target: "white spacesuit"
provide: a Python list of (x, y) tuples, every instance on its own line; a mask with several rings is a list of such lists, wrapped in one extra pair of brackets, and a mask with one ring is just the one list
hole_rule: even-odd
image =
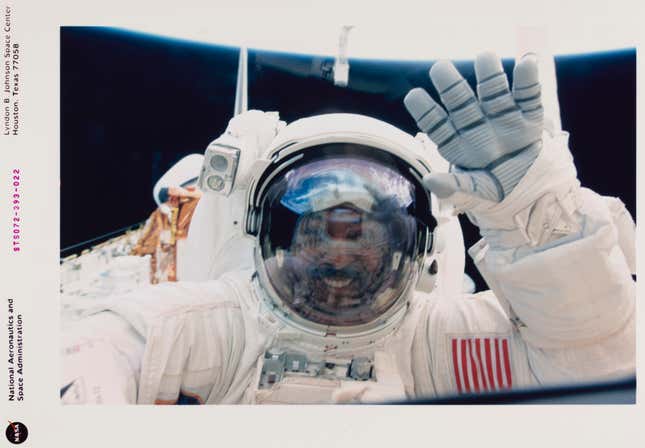
[[(232, 119), (227, 132), (208, 147), (199, 184), (206, 190), (190, 231), (192, 244), (205, 255), (193, 257), (194, 278), (210, 281), (168, 283), (90, 304), (78, 321), (65, 325), (61, 399), (68, 403), (301, 403), (366, 402), (506, 390), (511, 388), (621, 378), (635, 372), (634, 224), (621, 202), (580, 187), (564, 133), (545, 129), (535, 62), (530, 56), (516, 64), (512, 93), (497, 57), (486, 53), (477, 59), (478, 99), (449, 62), (436, 63), (430, 73), (448, 113), (419, 88), (410, 92), (404, 103), (425, 134), (414, 138), (379, 120), (345, 113), (301, 119), (285, 127), (274, 114), (252, 111)], [(466, 212), (484, 238), (468, 251), (492, 290), (476, 294), (459, 293), (464, 263), (441, 257), (453, 212)], [(415, 289), (420, 274), (436, 268), (439, 259), (437, 285)], [(450, 173), (435, 157), (437, 150), (453, 167)]]

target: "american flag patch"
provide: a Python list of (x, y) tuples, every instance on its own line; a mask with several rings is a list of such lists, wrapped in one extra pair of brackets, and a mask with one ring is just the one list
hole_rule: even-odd
[(465, 337), (463, 338), (453, 338), (451, 342), (453, 367), (458, 393), (470, 393), (491, 392), (512, 388), (512, 379), (508, 338), (473, 338)]

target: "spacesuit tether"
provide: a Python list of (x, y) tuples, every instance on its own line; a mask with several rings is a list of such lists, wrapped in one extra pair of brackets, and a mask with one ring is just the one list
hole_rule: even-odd
[[(412, 89), (404, 103), (423, 133), (413, 137), (379, 120), (352, 114), (331, 114), (302, 119), (285, 126), (275, 113), (250, 111), (232, 119), (225, 133), (208, 146), (199, 183), (204, 192), (190, 228), (188, 266), (192, 281), (157, 285), (93, 305), (64, 333), (64, 401), (116, 403), (295, 403), (372, 402), (620, 378), (635, 372), (635, 341), (634, 224), (621, 202), (580, 187), (565, 133), (545, 128), (536, 59), (527, 55), (516, 64), (512, 91), (497, 56), (487, 53), (476, 58), (477, 97), (450, 62), (438, 61), (429, 73), (445, 107), (438, 104), (422, 89)], [(464, 211), (484, 237), (469, 252), (491, 290), (476, 294), (462, 294), (463, 242), (454, 214)]]

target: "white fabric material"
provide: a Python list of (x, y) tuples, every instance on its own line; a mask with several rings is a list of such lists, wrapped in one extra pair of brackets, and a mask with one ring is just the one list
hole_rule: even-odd
[(141, 371), (141, 363), (145, 342), (122, 317), (110, 312), (105, 312), (77, 320), (68, 319), (61, 337), (62, 375), (61, 380), (61, 401), (66, 404), (120, 404), (135, 403), (137, 394), (138, 381)]
[(185, 241), (181, 257), (182, 265), (182, 280), (193, 281), (205, 281), (215, 279), (231, 269), (249, 268), (253, 267), (253, 240), (244, 236), (242, 230), (244, 210), (245, 190), (234, 190), (230, 197), (214, 194), (204, 194), (198, 203), (191, 222), (188, 236)]
[(347, 380), (324, 378), (287, 377), (270, 389), (257, 389), (262, 361), (258, 362), (255, 381), (248, 390), (246, 403), (269, 404), (279, 404), (342, 403), (355, 402), (368, 403), (389, 400), (399, 401), (414, 396), (415, 384), (410, 353), (418, 320), (432, 297), (422, 292), (415, 291), (404, 319), (394, 332), (386, 333), (379, 337), (375, 337), (372, 344), (353, 344), (357, 348), (349, 349), (342, 347), (342, 343), (329, 341), (330, 345), (338, 344), (337, 349), (318, 350), (304, 338), (295, 336), (289, 327), (277, 328), (271, 347), (279, 347), (287, 351), (301, 352), (314, 359), (324, 359), (330, 362), (347, 361), (353, 357), (367, 357), (373, 360), (375, 380), (364, 382), (354, 382)]
[(246, 194), (251, 169), (254, 163), (284, 126), (284, 122), (280, 121), (278, 113), (251, 110), (238, 115), (231, 119), (225, 133), (227, 137), (235, 139), (240, 147), (240, 156), (233, 190), (229, 198), (218, 194), (206, 192), (200, 200), (193, 215), (182, 255), (182, 280), (201, 281), (216, 279), (223, 273), (235, 268), (252, 268), (253, 241), (243, 236), (242, 231)]
[[(440, 296), (456, 296), (463, 292), (465, 265), (465, 249), (462, 230), (458, 218), (455, 214), (453, 205), (431, 193), (432, 214), (437, 221), (437, 226), (433, 232), (433, 253), (426, 259), (416, 287), (418, 291), (429, 293), (435, 289)], [(429, 164), (431, 171), (437, 173), (448, 173), (450, 167), (448, 162), (441, 156), (435, 144), (423, 133), (418, 133), (414, 138), (422, 144), (424, 158)], [(437, 260), (437, 273), (433, 274), (430, 269), (434, 260)]]
[[(493, 337), (508, 338), (513, 387), (529, 386), (619, 378), (635, 371), (634, 286), (606, 200), (590, 192), (585, 192), (580, 210), (583, 224), (581, 233), (551, 246), (533, 250), (516, 259), (508, 251), (495, 251), (483, 240), (470, 250), (492, 291), (454, 298), (417, 293), (399, 329), (377, 345), (386, 355), (388, 369), (401, 379), (407, 397), (453, 394), (457, 392), (450, 342), (453, 337), (474, 338)], [(250, 271), (236, 274), (227, 274), (212, 282), (164, 284), (98, 304), (85, 314), (110, 309), (124, 320), (103, 321), (106, 344), (98, 362), (66, 363), (66, 379), (103, 371), (112, 373), (97, 378), (110, 382), (120, 393), (112, 393), (102, 402), (132, 401), (132, 385), (137, 383), (136, 363), (124, 360), (141, 359), (141, 372), (138, 377), (137, 403), (174, 402), (179, 394), (198, 397), (205, 403), (253, 403), (252, 389), (259, 358), (270, 345), (282, 327), (254, 295), (250, 287)], [(369, 400), (385, 390), (377, 387), (371, 395), (365, 390), (338, 392), (335, 398)], [(119, 342), (133, 327), (138, 337), (146, 341), (143, 356), (140, 347)], [(84, 335), (96, 333), (96, 326), (87, 322)], [(116, 351), (123, 356), (107, 355)]]
[(238, 115), (231, 119), (225, 133), (235, 138), (240, 144), (241, 150), (234, 188), (239, 189), (245, 189), (248, 185), (252, 165), (262, 154), (279, 132), (282, 129), (286, 126), (285, 122), (279, 120), (279, 114), (276, 112), (265, 112), (257, 110), (251, 110)]
[[(497, 300), (490, 293), (473, 296), (473, 300), (439, 300), (421, 321), (414, 347), (413, 356), (419, 367), (412, 370), (421, 374), (416, 393), (446, 393), (458, 387), (454, 375), (435, 375), (456, 359), (450, 344), (459, 336), (470, 344), (473, 337), (493, 336), (508, 343), (513, 351), (510, 357), (515, 384), (525, 385), (614, 378), (634, 373), (634, 316), (635, 286), (631, 278), (634, 242), (633, 222), (620, 206), (580, 187), (567, 143), (568, 134), (552, 129), (534, 134), (543, 127), (540, 87), (535, 61), (525, 58), (516, 65), (512, 95), (498, 59), (485, 56), (478, 58), (475, 67), (478, 83), (479, 102), (451, 63), (436, 63), (430, 74), (448, 113), (423, 91), (415, 88), (405, 99), (406, 106), (421, 128), (437, 145), (442, 156), (457, 166), (456, 174), (432, 173), (424, 180), (431, 191), (454, 206), (457, 212), (466, 212), (484, 238), (469, 251)], [(514, 153), (519, 147), (516, 139), (524, 139), (527, 148), (518, 154)], [(524, 157), (529, 149), (539, 147), (539, 154)], [(490, 134), (490, 126), (504, 130)], [(498, 185), (499, 194), (495, 196), (493, 179)], [(464, 358), (469, 366), (478, 362)]]
[(624, 204), (619, 198), (609, 197), (604, 197), (609, 209), (615, 227), (618, 233), (619, 245), (625, 257), (628, 266), (632, 275), (636, 275), (636, 225), (631, 215), (627, 210)]
[(347, 384), (333, 392), (332, 399), (333, 403), (349, 403), (353, 402), (370, 403), (375, 403), (405, 399), (404, 385), (398, 373), (395, 361), (392, 354), (378, 350), (374, 355), (374, 364), (375, 374), (378, 381), (373, 384), (362, 382), (356, 382), (352, 384)]
[(453, 362), (450, 342), (453, 337), (474, 338), (492, 337), (509, 338), (513, 387), (561, 384), (622, 378), (635, 373), (635, 285), (630, 276), (630, 270), (619, 244), (620, 238), (605, 199), (585, 189), (580, 210), (582, 230), (579, 234), (524, 253), (519, 258), (515, 249), (493, 250), (483, 239), (469, 251), (492, 290), (456, 300), (439, 299), (430, 305), (421, 318), (412, 352), (416, 394), (426, 395), (454, 393), (456, 389), (455, 377), (447, 369)]
[[(404, 393), (408, 397), (453, 394), (459, 390), (454, 369), (453, 339), (494, 338), (508, 342), (510, 370), (505, 381), (515, 387), (617, 378), (635, 371), (633, 252), (633, 223), (620, 204), (580, 188), (564, 134), (542, 134), (543, 150), (514, 190), (500, 204), (457, 193), (450, 197), (459, 209), (467, 209), (485, 237), (469, 251), (492, 291), (471, 295), (415, 293), (403, 319), (393, 332), (388, 332), (356, 354), (376, 357), (382, 382), (375, 387), (321, 390), (332, 401), (391, 399)], [(64, 387), (77, 378), (91, 378), (87, 384), (103, 386), (100, 400), (86, 397), (85, 402), (174, 403), (183, 396), (201, 403), (251, 403), (255, 401), (259, 359), (286, 330), (251, 287), (250, 241), (243, 238), (240, 227), (244, 193), (241, 189), (228, 198), (203, 198), (196, 212), (206, 218), (191, 230), (198, 253), (193, 257), (195, 278), (203, 282), (166, 283), (97, 302), (83, 312), (86, 317), (77, 323), (65, 325), (64, 347), (73, 347), (64, 357)], [(92, 350), (73, 352), (86, 341), (90, 341)], [(279, 402), (302, 400), (287, 393)], [(293, 349), (307, 339), (293, 337)]]
[(501, 249), (492, 248), (483, 241), (471, 250), (471, 254), (485, 279), (498, 298), (507, 301), (524, 324), (522, 334), (525, 340), (538, 347), (558, 347), (593, 343), (595, 339), (618, 331), (634, 313), (635, 287), (627, 261), (618, 243), (619, 238), (610, 213), (603, 198), (588, 190), (581, 190), (581, 205), (578, 211), (580, 232), (533, 249), (528, 247)]
[[(426, 258), (416, 286), (417, 291), (429, 293), (435, 290), (440, 296), (455, 297), (462, 293), (464, 287), (465, 253), (462, 230), (458, 220), (456, 216), (445, 222), (440, 222), (433, 234), (434, 253)], [(436, 261), (437, 272), (433, 274), (432, 265)]]
[(415, 395), (425, 397), (453, 395), (458, 391), (453, 364), (453, 355), (451, 343), (454, 338), (472, 339), (477, 338), (505, 338), (509, 341), (512, 377), (512, 386), (519, 388), (539, 384), (539, 379), (533, 376), (528, 365), (526, 346), (514, 328), (505, 312), (491, 292), (487, 291), (475, 295), (463, 296), (456, 300), (448, 300), (444, 298), (437, 298), (428, 306), (420, 320), (412, 349), (413, 369), (415, 381)]
[(543, 145), (540, 154), (519, 184), (502, 202), (485, 201), (460, 192), (455, 193), (447, 199), (455, 204), (457, 210), (467, 210), (469, 218), (479, 227), (483, 237), (496, 247), (517, 247), (524, 243), (534, 247), (566, 234), (576, 233), (579, 229), (578, 222), (572, 217), (579, 204), (579, 183), (576, 177), (576, 170), (568, 146), (568, 133), (552, 135), (545, 131), (542, 141)]
[[(191, 397), (201, 403), (240, 403), (251, 379), (257, 359), (266, 349), (270, 335), (276, 333), (276, 321), (264, 320), (257, 314), (258, 305), (251, 292), (248, 271), (237, 276), (223, 275), (219, 281), (199, 283), (165, 283), (97, 303), (84, 311), (86, 318), (81, 320), (83, 327), (65, 333), (66, 346), (83, 343), (88, 335), (96, 332), (96, 324), (106, 335), (99, 339), (103, 344), (93, 357), (84, 357), (73, 363), (69, 356), (65, 357), (65, 380), (83, 375), (109, 384), (110, 394), (103, 399), (104, 403), (174, 404), (180, 395)], [(125, 363), (121, 357), (139, 362)], [(130, 339), (145, 341), (135, 345)], [(121, 318), (109, 317), (115, 313)], [(112, 356), (105, 355), (114, 352)]]
[(268, 159), (282, 151), (289, 153), (300, 149), (328, 143), (340, 143), (345, 142), (362, 144), (386, 150), (404, 158), (413, 158), (425, 160), (424, 145), (418, 144), (413, 137), (400, 129), (388, 123), (368, 116), (348, 113), (332, 113), (302, 118), (292, 122), (281, 131), (266, 149), (262, 157)]

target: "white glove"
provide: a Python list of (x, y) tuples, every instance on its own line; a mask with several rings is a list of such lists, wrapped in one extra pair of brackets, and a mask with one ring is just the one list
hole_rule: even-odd
[(457, 174), (431, 174), (427, 179), (428, 186), (438, 197), (446, 197), (459, 190), (492, 201), (501, 201), (512, 191), (540, 152), (543, 123), (543, 109), (541, 103), (536, 59), (532, 56), (525, 57), (515, 66), (513, 94), (509, 90), (508, 82), (498, 57), (490, 52), (477, 56), (475, 64), (479, 100), (451, 62), (442, 60), (433, 65), (430, 76), (450, 115), (421, 88), (412, 89), (405, 98), (405, 105), (420, 127), (437, 145), (442, 156), (457, 167)]
[[(448, 112), (435, 102), (425, 90), (418, 88), (411, 90), (404, 99), (406, 107), (419, 126), (436, 144), (441, 155), (454, 166), (451, 173), (429, 173), (424, 180), (425, 186), (437, 196), (453, 204), (458, 212), (467, 212), (470, 219), (477, 225), (484, 236), (504, 247), (516, 247), (524, 243), (535, 246), (576, 230), (576, 223), (572, 215), (577, 207), (576, 194), (578, 185), (565, 134), (554, 136), (545, 133), (536, 58), (532, 55), (525, 56), (515, 65), (513, 91), (511, 92), (499, 58), (490, 52), (478, 56), (475, 64), (479, 100), (450, 61), (438, 61), (430, 71), (430, 76)], [(522, 189), (515, 191), (521, 181)], [(530, 168), (533, 173), (527, 177)]]

